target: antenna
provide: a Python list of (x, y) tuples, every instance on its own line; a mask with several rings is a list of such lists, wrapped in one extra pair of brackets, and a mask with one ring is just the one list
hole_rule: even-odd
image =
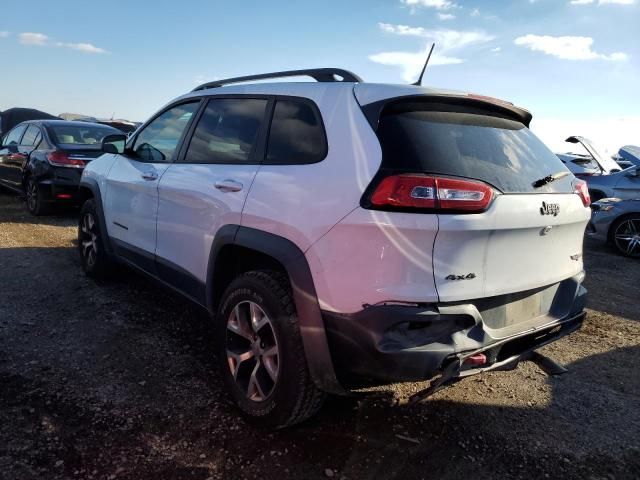
[(428, 55), (426, 60), (419, 77), (417, 81), (411, 85), (417, 86), (421, 86), (423, 77), (424, 74), (435, 46), (434, 42), (431, 47)]

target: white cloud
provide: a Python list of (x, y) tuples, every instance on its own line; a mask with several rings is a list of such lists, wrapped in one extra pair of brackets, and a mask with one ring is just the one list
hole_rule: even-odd
[(449, 0), (401, 0), (405, 5), (416, 8), (417, 7), (434, 8), (440, 10), (444, 10), (452, 8), (457, 6), (455, 3)]
[(437, 13), (438, 18), (441, 20), (452, 20), (456, 18), (456, 16), (452, 14), (446, 13)]
[(585, 60), (602, 59), (616, 61), (623, 61), (628, 58), (627, 54), (620, 52), (616, 52), (608, 55), (599, 53), (591, 49), (594, 39), (590, 37), (574, 36), (562, 36), (556, 37), (545, 35), (541, 36), (539, 35), (529, 34), (515, 39), (514, 44), (526, 47), (533, 51), (539, 51), (562, 59), (571, 60)]
[(40, 33), (27, 32), (19, 34), (19, 42), (24, 45), (37, 46), (53, 46), (65, 48), (92, 54), (101, 54), (108, 53), (105, 49), (97, 47), (90, 43), (80, 42), (81, 43), (59, 42), (52, 43), (47, 35)]
[[(461, 31), (446, 29), (427, 30), (421, 27), (411, 27), (404, 25), (394, 25), (380, 22), (379, 26), (384, 32), (403, 36), (411, 36), (436, 42), (436, 47), (430, 60), (430, 65), (446, 65), (464, 63), (463, 59), (454, 54), (458, 50), (471, 45), (485, 43), (496, 38), (482, 31)], [(416, 52), (383, 52), (368, 56), (371, 61), (385, 65), (399, 67), (402, 71), (402, 76), (405, 81), (414, 81), (425, 62), (430, 46), (428, 45)]]
[(635, 3), (635, 0), (571, 0), (569, 4), (576, 5), (587, 5), (596, 3), (599, 5), (613, 4), (626, 5), (631, 5)]
[(109, 53), (105, 49), (97, 47), (89, 43), (73, 43), (57, 42), (56, 45), (58, 47), (68, 48), (86, 53), (95, 54), (100, 54)]
[(26, 32), (19, 34), (19, 43), (26, 45), (43, 46), (47, 45), (49, 39), (48, 36), (41, 33)]
[(474, 8), (471, 12), (470, 15), (473, 16), (480, 16), (480, 10), (478, 8)]
[(10, 36), (10, 32), (6, 31), (0, 31), (0, 38), (6, 38)]
[(490, 50), (490, 51), (496, 53), (497, 53), (501, 51), (501, 47), (495, 47)]

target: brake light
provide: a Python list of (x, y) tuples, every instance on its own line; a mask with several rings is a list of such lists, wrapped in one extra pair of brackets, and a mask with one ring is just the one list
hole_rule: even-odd
[(397, 208), (451, 210), (470, 212), (480, 212), (485, 210), (494, 198), (494, 190), (487, 184), (472, 180), (438, 177), (416, 174), (402, 174), (387, 177), (382, 180), (370, 197), (371, 206), (380, 208), (388, 207)]
[(584, 206), (586, 207), (590, 206), (591, 202), (590, 195), (588, 188), (587, 182), (584, 181), (584, 180), (578, 179), (573, 180), (574, 192), (579, 195), (582, 201)]
[(83, 160), (70, 157), (67, 153), (59, 151), (54, 151), (47, 154), (47, 159), (49, 163), (55, 166), (69, 167), (76, 168), (83, 168), (87, 163)]

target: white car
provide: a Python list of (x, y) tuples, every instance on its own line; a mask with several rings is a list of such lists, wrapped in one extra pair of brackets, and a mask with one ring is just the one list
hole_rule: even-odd
[[(167, 104), (128, 139), (117, 134), (103, 140), (104, 155), (86, 166), (80, 186), (85, 200), (78, 229), (82, 266), (89, 276), (103, 276), (114, 261), (137, 267), (210, 311), (217, 330), (216, 344), (222, 375), (236, 404), (248, 417), (274, 426), (294, 425), (318, 411), (327, 393), (344, 394), (365, 384), (432, 379), (440, 387), (481, 371), (512, 369), (532, 351), (579, 328), (584, 317), (582, 238), (590, 215), (588, 191), (529, 130), (530, 113), (503, 101), (483, 96), (411, 86), (368, 84), (350, 72), (337, 69), (319, 69), (242, 77), (205, 84)], [(309, 75), (317, 82), (246, 83), (255, 79)]]

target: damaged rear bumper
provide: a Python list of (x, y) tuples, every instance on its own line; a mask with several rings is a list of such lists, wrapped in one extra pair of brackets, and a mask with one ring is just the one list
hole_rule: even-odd
[[(580, 328), (583, 320), (586, 291), (581, 285), (585, 274), (581, 274), (560, 283), (532, 291), (477, 300), (466, 303), (444, 304), (424, 306), (388, 305), (371, 306), (357, 313), (348, 315), (323, 312), (324, 319), (333, 361), (339, 379), (346, 388), (355, 388), (374, 384), (432, 379), (440, 374), (441, 383), (484, 371), (512, 369), (531, 352)], [(480, 365), (465, 362), (469, 357), (484, 353), (487, 362)], [(532, 306), (542, 309), (544, 313), (528, 317), (533, 311)]]

